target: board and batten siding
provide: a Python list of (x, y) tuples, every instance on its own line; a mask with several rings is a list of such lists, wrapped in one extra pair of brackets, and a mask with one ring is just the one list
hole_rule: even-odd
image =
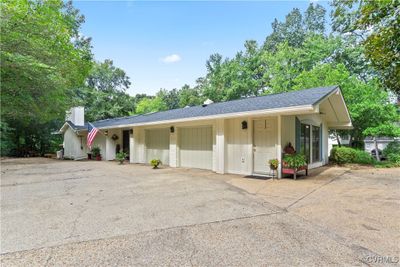
[[(226, 147), (226, 157), (225, 168), (227, 173), (244, 174), (250, 174), (252, 170), (251, 169), (252, 148), (251, 131), (249, 120), (246, 118), (238, 118), (236, 119), (227, 119), (225, 123)], [(248, 125), (248, 129), (242, 129), (242, 121), (247, 121)]]
[(149, 162), (153, 159), (157, 159), (161, 160), (162, 164), (169, 165), (169, 156), (170, 136), (170, 132), (168, 128), (162, 128), (160, 129), (146, 129), (145, 132), (146, 154), (146, 161)]
[(211, 170), (213, 167), (213, 130), (211, 126), (205, 126), (201, 127), (179, 128), (179, 154), (180, 158), (179, 161), (181, 167), (189, 167), (194, 168), (207, 169)]
[[(69, 126), (64, 133), (64, 145), (63, 143), (64, 151), (64, 156), (65, 158), (76, 159), (80, 158), (87, 157), (86, 140), (86, 135), (81, 136), (80, 138)], [(81, 143), (81, 139), (82, 137), (82, 145)]]
[(291, 143), (294, 148), (295, 146), (295, 131), (296, 133), (295, 124), (295, 116), (282, 116), (281, 119), (281, 133), (282, 151), (288, 143)]

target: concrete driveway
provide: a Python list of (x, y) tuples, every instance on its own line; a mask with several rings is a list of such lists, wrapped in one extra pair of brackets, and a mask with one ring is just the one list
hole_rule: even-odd
[(312, 177), (297, 180), (283, 179), (278, 181), (254, 179), (233, 175), (218, 175), (208, 171), (166, 168), (154, 170), (147, 166), (126, 164), (121, 166), (113, 162), (77, 162), (29, 158), (2, 160), (1, 197), (1, 262), (3, 266), (50, 265), (231, 265), (317, 265), (338, 264), (357, 265), (374, 263), (380, 257), (391, 257), (390, 262), (395, 262), (399, 254), (399, 191), (400, 179), (396, 171), (355, 171), (339, 168), (319, 168)]

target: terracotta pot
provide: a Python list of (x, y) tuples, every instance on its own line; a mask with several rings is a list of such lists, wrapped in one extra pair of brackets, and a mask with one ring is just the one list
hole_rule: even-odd
[(101, 155), (97, 155), (96, 158), (97, 161), (101, 161), (102, 158)]

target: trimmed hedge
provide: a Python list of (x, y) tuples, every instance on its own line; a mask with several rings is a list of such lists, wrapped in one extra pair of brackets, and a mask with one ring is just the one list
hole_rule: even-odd
[(365, 164), (373, 164), (374, 160), (370, 154), (362, 150), (359, 150), (347, 147), (336, 147), (332, 148), (331, 153), (330, 160), (338, 164), (352, 163)]

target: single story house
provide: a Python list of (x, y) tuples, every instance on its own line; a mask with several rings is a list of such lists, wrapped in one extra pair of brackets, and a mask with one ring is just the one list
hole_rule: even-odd
[[(386, 148), (389, 143), (396, 141), (400, 141), (400, 138), (396, 137), (395, 138), (391, 137), (377, 137), (376, 141), (378, 146), (378, 150), (382, 151)], [(364, 139), (364, 143), (365, 151), (371, 153), (372, 153), (373, 150), (375, 150), (375, 142), (373, 137), (367, 137)]]
[[(131, 163), (148, 163), (152, 159), (160, 159), (165, 166), (207, 169), (219, 173), (230, 173), (246, 175), (270, 175), (268, 160), (276, 158), (281, 162), (283, 148), (289, 143), (306, 156), (311, 169), (328, 163), (328, 129), (349, 129), (353, 126), (339, 86), (331, 86), (242, 99), (218, 103), (212, 103), (153, 113), (90, 122), (100, 130), (93, 143), (99, 146), (104, 160), (114, 160), (117, 149), (127, 151)], [(84, 107), (72, 108), (60, 132), (64, 135), (64, 155), (69, 158), (77, 159), (86, 157), (89, 151), (86, 145), (87, 125), (84, 121)]]

